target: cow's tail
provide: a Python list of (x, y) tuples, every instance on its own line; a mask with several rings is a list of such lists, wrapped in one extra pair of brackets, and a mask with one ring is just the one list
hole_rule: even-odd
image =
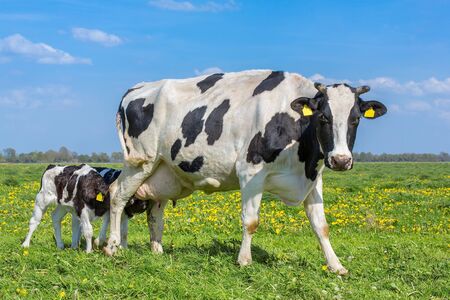
[(116, 117), (116, 126), (123, 154), (124, 154), (124, 159), (126, 162), (129, 158), (129, 155), (125, 140), (123, 132), (122, 124), (123, 122), (120, 112), (117, 112)]

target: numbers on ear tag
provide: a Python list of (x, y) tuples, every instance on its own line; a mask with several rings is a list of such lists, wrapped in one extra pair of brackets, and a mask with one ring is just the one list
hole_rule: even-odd
[(96, 201), (103, 202), (104, 199), (102, 194), (100, 191), (96, 196)]
[(302, 112), (303, 116), (309, 116), (313, 115), (313, 113), (310, 107), (306, 105), (304, 105), (302, 109)]
[(371, 107), (364, 112), (364, 117), (369, 118), (374, 118), (375, 114), (375, 110)]

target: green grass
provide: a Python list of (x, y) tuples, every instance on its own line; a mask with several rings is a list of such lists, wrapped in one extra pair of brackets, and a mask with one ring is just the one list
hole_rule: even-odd
[[(235, 264), (241, 238), (239, 192), (208, 194), (196, 193), (187, 199), (178, 201), (177, 208), (169, 207), (166, 211), (166, 228), (163, 240), (165, 252), (162, 256), (150, 253), (148, 232), (144, 215), (137, 216), (130, 223), (129, 249), (122, 251), (114, 258), (105, 257), (99, 250), (89, 255), (80, 250), (57, 250), (54, 242), (50, 217), (48, 212), (34, 236), (28, 254), (19, 247), (26, 233), (41, 175), (46, 165), (0, 165), (0, 298), (30, 298), (55, 299), (63, 297), (71, 299), (101, 298), (222, 299), (424, 299), (448, 299), (450, 295), (449, 249), (450, 163), (358, 163), (352, 171), (342, 173), (325, 171), (324, 195), (327, 218), (330, 225), (332, 243), (343, 264), (351, 273), (344, 278), (323, 270), (324, 259), (302, 208), (286, 207), (270, 194), (265, 194), (261, 212), (261, 225), (254, 237), (252, 249), (254, 262), (250, 267), (241, 268)], [(70, 219), (68, 215), (64, 221), (63, 236), (66, 245), (71, 244)], [(97, 233), (100, 221), (96, 221), (95, 226)]]

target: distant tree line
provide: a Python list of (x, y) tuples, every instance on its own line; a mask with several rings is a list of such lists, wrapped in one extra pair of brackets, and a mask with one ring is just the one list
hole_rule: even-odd
[(26, 153), (22, 153), (18, 154), (14, 148), (7, 148), (0, 152), (0, 163), (90, 163), (94, 162), (98, 163), (105, 162), (122, 162), (123, 158), (123, 154), (120, 152), (112, 152), (110, 155), (104, 152), (88, 154), (79, 154), (70, 150), (64, 146), (59, 149), (59, 151), (49, 150), (45, 152), (37, 151)]
[[(22, 153), (18, 154), (14, 148), (7, 148), (0, 152), (0, 163), (87, 163), (118, 162), (122, 162), (123, 158), (123, 154), (120, 152), (113, 152), (110, 154), (104, 153), (106, 152), (93, 153), (89, 155), (85, 154), (78, 154), (63, 146), (58, 150), (60, 151), (49, 150), (45, 152), (37, 151), (26, 153)], [(369, 152), (353, 153), (354, 161), (367, 162), (450, 162), (450, 156), (447, 152), (442, 152), (438, 154), (425, 153), (421, 154), (413, 153), (391, 154), (373, 154)]]

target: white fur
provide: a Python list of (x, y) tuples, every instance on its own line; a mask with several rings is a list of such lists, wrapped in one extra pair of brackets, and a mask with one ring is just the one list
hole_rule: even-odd
[(329, 159), (334, 156), (341, 155), (352, 158), (351, 150), (350, 152), (347, 142), (348, 120), (351, 110), (355, 103), (354, 93), (349, 88), (344, 85), (340, 85), (336, 87), (327, 87), (327, 93), (329, 100), (328, 102), (330, 107), (333, 119), (333, 131), (334, 149), (329, 154)]

